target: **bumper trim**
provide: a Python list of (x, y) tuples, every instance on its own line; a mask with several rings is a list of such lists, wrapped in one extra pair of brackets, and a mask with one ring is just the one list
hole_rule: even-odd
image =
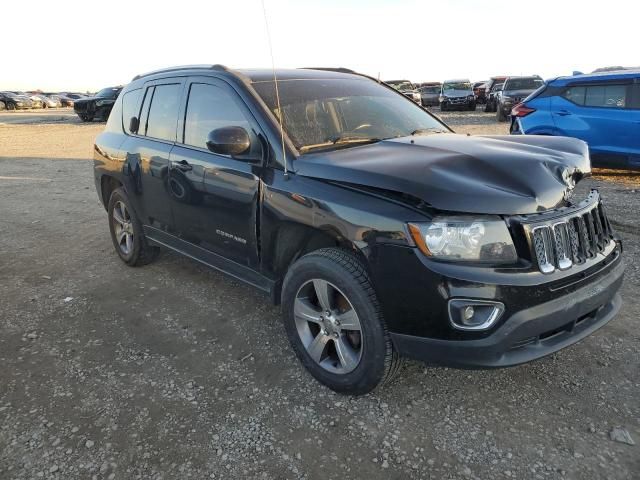
[(542, 358), (580, 341), (607, 324), (619, 311), (622, 301), (618, 291), (623, 279), (624, 264), (620, 261), (606, 277), (602, 278), (596, 287), (592, 284), (572, 293), (518, 312), (507, 319), (503, 325), (487, 337), (469, 340), (447, 340), (414, 336), (396, 333), (390, 333), (393, 343), (401, 355), (428, 363), (458, 368), (500, 368), (514, 366)]

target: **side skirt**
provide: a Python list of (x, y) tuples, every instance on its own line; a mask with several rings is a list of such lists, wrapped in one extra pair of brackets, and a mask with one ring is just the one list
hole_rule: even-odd
[(144, 233), (149, 243), (159, 246), (163, 246), (212, 268), (222, 272), (236, 279), (253, 286), (265, 293), (275, 302), (276, 290), (277, 282), (246, 266), (237, 263), (215, 253), (211, 252), (191, 243), (185, 241), (175, 236), (151, 226), (143, 226)]

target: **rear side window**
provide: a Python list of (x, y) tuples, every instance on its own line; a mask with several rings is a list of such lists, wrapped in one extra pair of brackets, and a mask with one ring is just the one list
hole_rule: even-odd
[[(241, 109), (227, 91), (220, 87), (209, 84), (195, 83), (191, 84), (184, 125), (184, 144), (205, 149), (208, 135), (211, 131), (221, 127), (234, 126), (243, 127), (252, 136), (252, 130), (249, 122)], [(252, 137), (252, 145), (256, 143)]]
[(176, 138), (176, 130), (179, 107), (181, 84), (168, 84), (155, 86), (146, 123), (146, 136), (174, 142)]
[(631, 108), (631, 93), (630, 85), (624, 84), (609, 84), (605, 85), (601, 84), (599, 85), (588, 85), (570, 86), (563, 91), (562, 96), (576, 105), (592, 107), (625, 109), (623, 108)]
[(585, 106), (616, 108), (625, 108), (626, 104), (626, 85), (596, 85), (586, 87)]
[(135, 89), (125, 93), (122, 98), (122, 123), (124, 131), (128, 134), (132, 133), (129, 128), (130, 126), (130, 121), (132, 117), (138, 116), (140, 99), (142, 94), (142, 89)]

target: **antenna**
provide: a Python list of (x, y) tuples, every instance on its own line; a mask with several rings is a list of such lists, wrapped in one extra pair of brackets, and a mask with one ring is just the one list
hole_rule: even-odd
[(278, 118), (280, 129), (281, 143), (283, 156), (284, 170), (284, 177), (286, 181), (289, 178), (284, 137), (283, 121), (284, 115), (280, 103), (279, 91), (272, 45), (266, 8), (265, 4), (265, 0), (261, 0), (263, 9), (264, 17), (268, 40), (268, 42), (271, 58), (274, 81), (276, 97), (276, 102), (278, 110)]

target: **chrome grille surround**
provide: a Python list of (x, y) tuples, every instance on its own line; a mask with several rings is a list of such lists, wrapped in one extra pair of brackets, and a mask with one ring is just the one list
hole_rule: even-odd
[(568, 270), (575, 264), (581, 264), (595, 257), (609, 247), (613, 239), (613, 232), (604, 210), (598, 191), (593, 190), (586, 200), (577, 205), (539, 214), (524, 216), (521, 219), (533, 259), (542, 273), (549, 274), (557, 270)]

